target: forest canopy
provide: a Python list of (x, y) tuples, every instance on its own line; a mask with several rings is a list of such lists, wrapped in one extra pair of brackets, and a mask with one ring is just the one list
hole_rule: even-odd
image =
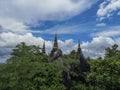
[(87, 68), (90, 66), (90, 69), (86, 71), (86, 69), (82, 69), (80, 60), (76, 59), (76, 51), (72, 51), (68, 54), (62, 56), (64, 57), (60, 59), (62, 60), (50, 61), (50, 56), (46, 54), (42, 54), (40, 51), (40, 47), (34, 45), (30, 46), (26, 45), (23, 41), (22, 43), (18, 44), (13, 50), (11, 54), (11, 58), (8, 59), (6, 63), (0, 65), (0, 90), (120, 90), (120, 52), (118, 49), (118, 45), (116, 44), (111, 47), (106, 48), (105, 51), (105, 56), (104, 58), (92, 59), (90, 58), (86, 59), (89, 65)]

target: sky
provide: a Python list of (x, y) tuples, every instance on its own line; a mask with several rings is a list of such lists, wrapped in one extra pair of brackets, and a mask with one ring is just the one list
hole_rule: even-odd
[(4, 63), (10, 56), (10, 54), (15, 46), (21, 42), (25, 42), (28, 45), (39, 45), (41, 48), (44, 40), (46, 44), (46, 48), (47, 52), (50, 52), (53, 46), (54, 34), (56, 33), (58, 34), (58, 38), (59, 48), (62, 49), (63, 53), (67, 54), (68, 53), (72, 50), (77, 50), (77, 44), (79, 39), (80, 41), (82, 50), (85, 56), (85, 57), (89, 57), (94, 58), (103, 57), (105, 52), (105, 48), (112, 46), (114, 44), (118, 44), (120, 47), (120, 0), (0, 0), (0, 63)]

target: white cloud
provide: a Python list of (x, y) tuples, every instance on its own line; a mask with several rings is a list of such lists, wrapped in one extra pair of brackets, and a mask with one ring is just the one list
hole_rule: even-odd
[[(26, 35), (21, 35), (10, 32), (7, 33), (3, 32), (5, 33), (0, 33), (0, 48), (4, 48), (3, 47), (7, 48), (11, 48), (15, 47), (15, 45), (21, 42), (26, 42), (27, 45), (37, 45), (42, 46), (42, 45), (44, 41), (44, 39), (40, 37), (35, 37), (30, 33), (24, 34)], [(49, 49), (52, 45), (52, 42), (48, 41), (46, 41), (46, 44)]]
[[(26, 35), (21, 35), (9, 32), (7, 33), (0, 33), (0, 62), (4, 62), (9, 56), (9, 55), (14, 47), (15, 47), (15, 45), (21, 42), (26, 42), (27, 45), (39, 45), (41, 48), (44, 41), (46, 42), (46, 48), (47, 52), (50, 52), (53, 46), (53, 41), (49, 41), (42, 39), (44, 38), (39, 37), (35, 37), (30, 33), (24, 34)], [(85, 56), (85, 57), (89, 57), (88, 56), (93, 58), (102, 57), (104, 56), (104, 49), (107, 47), (111, 46), (116, 43), (119, 45), (120, 45), (120, 38), (114, 39), (113, 39), (109, 37), (106, 37), (101, 36), (97, 37), (94, 37), (92, 41), (90, 42), (85, 42), (81, 43), (81, 45), (83, 52)], [(77, 50), (77, 46), (74, 42), (73, 39), (67, 39), (69, 40), (61, 41), (63, 40), (58, 40), (60, 50), (61, 48), (63, 52), (64, 53), (68, 53), (72, 50), (74, 49)], [(54, 36), (53, 39), (54, 41)], [(119, 48), (120, 50), (120, 47)]]
[[(13, 47), (14, 49), (15, 45), (21, 42), (25, 42), (29, 45), (40, 45), (41, 48), (44, 41), (44, 39), (40, 37), (35, 37), (30, 33), (32, 32), (36, 32), (38, 31), (33, 31), (29, 30), (29, 26), (26, 25), (31, 25), (35, 24), (40, 21), (59, 20), (63, 20), (68, 19), (76, 15), (80, 14), (91, 7), (94, 3), (98, 1), (99, 0), (0, 0), (0, 62), (3, 62), (9, 55)], [(115, 44), (113, 43), (117, 43), (120, 45), (119, 40), (120, 42), (120, 38), (113, 40), (112, 38), (106, 37), (96, 37), (90, 42), (83, 42), (81, 46), (85, 55), (85, 56), (96, 57), (103, 56), (104, 54), (104, 48), (108, 46)], [(113, 10), (116, 10), (116, 6), (119, 10), (119, 5), (118, 7), (117, 2), (120, 0), (111, 0), (115, 2), (108, 3), (108, 5), (103, 4), (105, 3), (105, 2), (101, 4), (100, 8), (98, 11), (98, 17), (103, 18), (107, 15), (108, 18), (111, 14)], [(53, 34), (57, 32), (57, 33), (62, 34), (76, 33), (79, 32), (77, 28), (79, 27), (77, 26), (63, 27), (57, 26), (51, 29), (43, 31), (45, 32), (40, 31), (37, 32), (39, 33), (46, 33)], [(71, 39), (70, 39), (63, 41), (59, 40), (59, 47), (65, 52), (63, 53), (67, 53), (76, 47), (73, 40)], [(46, 41), (45, 39), (47, 51), (50, 51), (53, 45), (53, 42), (51, 41)], [(101, 25), (99, 24), (98, 26), (103, 26), (105, 25), (101, 23)], [(103, 11), (103, 6), (106, 9), (104, 10)], [(108, 35), (104, 35), (107, 36), (112, 35), (110, 34)], [(112, 4), (115, 3), (116, 1), (116, 4)], [(109, 9), (110, 7), (110, 11)]]
[(2, 32), (12, 32), (22, 34), (30, 32), (31, 31), (27, 28), (29, 27), (24, 24), (24, 23), (16, 21), (15, 19), (8, 18), (4, 18), (0, 17), (0, 24)]
[(90, 34), (93, 36), (104, 36), (111, 37), (120, 36), (120, 26), (112, 26), (114, 27), (110, 27), (106, 30), (94, 33)]
[(73, 51), (74, 43), (73, 39), (69, 39), (64, 41), (58, 40), (59, 47), (63, 52), (65, 54), (69, 53), (72, 49)]
[(119, 44), (116, 42), (117, 40), (116, 38), (116, 41), (112, 39), (112, 38), (100, 36), (98, 37), (94, 37), (92, 41), (90, 42), (83, 42), (81, 46), (83, 50), (83, 52), (87, 58), (88, 56), (94, 58), (103, 57), (105, 52), (105, 48), (109, 47), (116, 43)]
[[(2, 59), (4, 59), (8, 58), (8, 57), (12, 50), (18, 43), (23, 42), (24, 42), (28, 45), (40, 45), (38, 46), (42, 47), (44, 41), (45, 41), (46, 45), (46, 48), (47, 52), (50, 52), (53, 46), (53, 42), (51, 41), (44, 40), (44, 39), (40, 37), (34, 37), (31, 33), (27, 33), (23, 35), (16, 34), (11, 32), (6, 32), (8, 33), (2, 32), (4, 33), (0, 33), (0, 62), (6, 61)], [(73, 49), (71, 47), (75, 45), (73, 45), (74, 43), (72, 39), (70, 39), (63, 41), (59, 40), (58, 43), (59, 43), (59, 47), (63, 50), (64, 53), (69, 53), (67, 52)], [(53, 39), (54, 41), (54, 36)]]
[(107, 25), (104, 23), (100, 23), (95, 25), (98, 27), (102, 27)]
[(119, 38), (118, 38), (114, 41), (119, 45), (118, 49), (119, 48), (120, 51), (120, 36)]
[(97, 12), (97, 14), (100, 20), (102, 20), (111, 16), (117, 12), (115, 11), (118, 11), (119, 10), (120, 12), (120, 0), (105, 0), (105, 1), (101, 3), (99, 8)]
[(81, 13), (92, 6), (96, 1), (97, 0), (76, 0), (78, 1), (72, 0), (0, 0), (0, 16), (14, 18), (18, 20), (23, 22), (27, 22), (30, 23), (35, 22), (39, 20), (58, 20), (65, 19), (78, 14)]
[(27, 25), (32, 25), (36, 24), (40, 21), (46, 21), (56, 20), (56, 21), (68, 19), (76, 15), (80, 14), (91, 7), (92, 5), (98, 1), (99, 0), (76, 0), (78, 1), (74, 0), (0, 0), (0, 24), (4, 30), (12, 32), (21, 34), (25, 33), (32, 32)]
[[(105, 52), (105, 48), (110, 47), (115, 44), (118, 44), (119, 46), (118, 50), (119, 49), (120, 51), (120, 41), (119, 43), (120, 39), (120, 38), (118, 38), (114, 39), (109, 37), (100, 36), (98, 37), (93, 37), (93, 39), (92, 40), (88, 42), (89, 41), (85, 42), (82, 42), (81, 45), (82, 50), (85, 57), (89, 57), (93, 58), (104, 57)], [(74, 45), (74, 47), (71, 47), (75, 50), (77, 50), (78, 45), (76, 45), (78, 44)]]

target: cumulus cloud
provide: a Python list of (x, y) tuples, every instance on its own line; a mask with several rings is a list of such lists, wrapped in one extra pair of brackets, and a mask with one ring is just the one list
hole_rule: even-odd
[[(35, 37), (30, 33), (24, 34), (26, 35), (21, 35), (10, 32), (7, 33), (3, 32), (5, 33), (0, 33), (0, 62), (5, 62), (5, 61), (9, 56), (10, 58), (10, 54), (12, 50), (17, 44), (21, 42), (24, 42), (28, 45), (39, 45), (41, 48), (44, 41), (46, 42), (46, 48), (47, 52), (50, 52), (53, 46), (53, 41), (49, 41), (42, 39), (44, 38), (39, 37)], [(114, 39), (113, 39), (109, 37), (100, 36), (98, 37), (94, 37), (92, 41), (88, 42), (82, 42), (81, 45), (83, 52), (85, 56), (85, 57), (89, 57), (88, 56), (93, 58), (102, 57), (104, 56), (104, 49), (107, 47), (109, 47), (116, 43), (116, 44), (120, 45), (120, 38)], [(69, 40), (61, 41), (63, 40), (58, 40), (60, 50), (61, 48), (63, 52), (64, 53), (69, 53), (70, 51), (74, 49), (77, 50), (77, 45), (75, 44), (73, 39), (67, 39)], [(53, 38), (54, 40), (54, 37)], [(119, 48), (120, 50), (120, 47)]]
[[(93, 39), (92, 40), (88, 42), (89, 41), (85, 42), (81, 42), (81, 48), (85, 57), (89, 57), (93, 58), (104, 57), (105, 52), (105, 48), (110, 47), (115, 44), (118, 44), (119, 45), (118, 49), (120, 50), (120, 41), (119, 43), (120, 39), (120, 38), (113, 39), (113, 38), (103, 36), (99, 36), (97, 37), (93, 37)], [(77, 50), (78, 45), (77, 44), (72, 47), (74, 50)]]
[(120, 11), (120, 0), (105, 0), (105, 1), (101, 3), (97, 12), (98, 17), (101, 21), (102, 20), (111, 16), (116, 13), (118, 12), (116, 11)]
[[(15, 46), (21, 42), (24, 42), (28, 45), (40, 45), (38, 46), (42, 47), (44, 41), (45, 41), (46, 45), (46, 48), (47, 52), (50, 52), (53, 46), (53, 42), (51, 41), (44, 40), (44, 39), (40, 37), (34, 37), (31, 33), (27, 33), (23, 35), (17, 34), (10, 32), (2, 32), (4, 33), (0, 33), (0, 62), (6, 61), (4, 59), (8, 58), (8, 57), (10, 54), (12, 50)], [(68, 53), (71, 49), (71, 48), (74, 43), (72, 39), (70, 39), (63, 41), (59, 40), (58, 43), (59, 43), (59, 47), (63, 50), (64, 53)]]
[(105, 48), (109, 47), (116, 43), (120, 45), (120, 44), (116, 42), (117, 40), (118, 39), (115, 40), (109, 37), (106, 37), (100, 36), (98, 37), (94, 37), (92, 41), (90, 42), (83, 42), (81, 46), (83, 50), (83, 54), (84, 53), (86, 57), (90, 57), (94, 58), (103, 57), (105, 52)]
[(27, 27), (23, 22), (19, 22), (14, 19), (8, 18), (4, 18), (0, 17), (0, 25), (1, 27), (0, 31), (3, 32), (11, 32), (15, 33), (22, 34), (30, 32), (29, 27), (28, 29), (28, 25)]
[(69, 39), (64, 41), (58, 40), (58, 42), (59, 46), (61, 50), (62, 50), (64, 54), (67, 54), (74, 49), (74, 44), (75, 46), (73, 39)]

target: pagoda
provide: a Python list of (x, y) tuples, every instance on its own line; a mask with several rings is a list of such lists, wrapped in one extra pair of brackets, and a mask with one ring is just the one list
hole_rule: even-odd
[(44, 41), (42, 50), (42, 54), (45, 55), (46, 55), (45, 43), (45, 41)]
[(51, 51), (50, 56), (52, 61), (60, 59), (62, 56), (62, 52), (58, 47), (58, 41), (57, 34), (55, 34), (54, 42), (53, 47)]
[(89, 72), (90, 68), (90, 67), (87, 61), (82, 52), (81, 46), (80, 45), (80, 41), (78, 41), (78, 46), (77, 50), (76, 59), (79, 59), (80, 61), (80, 68), (82, 72)]

